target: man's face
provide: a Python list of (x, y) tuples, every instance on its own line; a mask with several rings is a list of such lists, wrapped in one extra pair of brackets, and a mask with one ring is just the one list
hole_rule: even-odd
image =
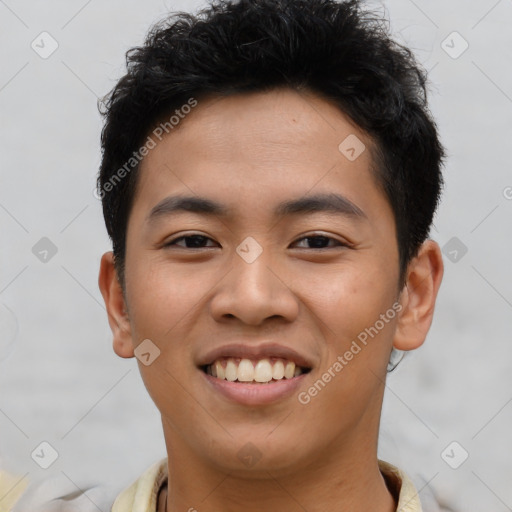
[[(368, 138), (335, 107), (315, 96), (284, 90), (204, 101), (145, 157), (128, 225), (125, 276), (127, 308), (134, 348), (148, 338), (161, 352), (151, 365), (139, 364), (146, 387), (161, 413), (167, 442), (197, 458), (224, 469), (256, 468), (286, 471), (341, 451), (353, 453), (377, 433), (386, 368), (393, 342), (399, 273), (395, 223), (391, 208), (372, 175)], [(277, 210), (284, 204), (327, 195), (340, 195), (339, 210), (318, 208)], [(171, 197), (203, 199), (219, 204), (227, 213), (207, 213), (204, 208), (172, 209)], [(301, 369), (298, 376), (281, 378), (281, 365), (293, 373), (292, 362)], [(367, 148), (355, 159), (362, 146), (354, 146), (354, 134)], [(231, 380), (214, 377), (210, 364)], [(273, 375), (271, 382), (238, 382), (245, 379), (268, 380)]]

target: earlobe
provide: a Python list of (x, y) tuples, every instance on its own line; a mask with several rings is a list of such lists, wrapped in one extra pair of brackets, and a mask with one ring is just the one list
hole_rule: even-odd
[(427, 240), (421, 246), (416, 257), (410, 263), (407, 270), (406, 283), (400, 297), (402, 308), (398, 320), (393, 342), (394, 348), (406, 351), (415, 349), (422, 345), (425, 340), (432, 322), (437, 295), (442, 279), (444, 269), (441, 251), (438, 244), (432, 240)]
[(113, 346), (115, 353), (121, 357), (126, 358), (134, 357), (134, 349), (132, 339), (131, 328), (122, 289), (118, 279), (114, 264), (113, 253), (110, 251), (102, 255), (98, 280), (98, 284), (104, 300), (108, 316), (108, 320), (113, 334)]

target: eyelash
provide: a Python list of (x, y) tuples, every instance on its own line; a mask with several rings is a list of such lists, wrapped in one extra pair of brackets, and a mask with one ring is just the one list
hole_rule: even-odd
[[(344, 243), (334, 238), (324, 235), (308, 235), (310, 236), (303, 237), (299, 239), (294, 242), (295, 243), (305, 240), (318, 239), (323, 239), (336, 242), (339, 245), (336, 247), (350, 247), (348, 243)], [(197, 235), (188, 235), (179, 237), (172, 240), (165, 244), (164, 243), (164, 247), (171, 247), (179, 241), (187, 239), (198, 239), (212, 240), (211, 238), (201, 235), (195, 234)], [(182, 247), (180, 248), (187, 249), (202, 249), (206, 247)], [(329, 249), (329, 247), (321, 247), (316, 250), (322, 250)], [(313, 248), (307, 248), (310, 249), (315, 249)]]

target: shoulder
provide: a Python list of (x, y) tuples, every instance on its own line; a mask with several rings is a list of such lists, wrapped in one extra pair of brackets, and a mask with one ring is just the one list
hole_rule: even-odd
[(160, 490), (167, 479), (167, 459), (163, 459), (150, 467), (131, 485), (120, 493), (114, 489), (105, 485), (91, 485), (90, 483), (73, 481), (64, 473), (29, 483), (25, 477), (17, 477), (0, 471), (0, 512), (96, 512), (100, 510), (104, 512), (156, 512), (156, 501)]
[[(441, 503), (441, 501), (434, 493), (428, 482), (421, 475), (417, 474), (413, 475), (415, 485), (410, 477), (404, 471), (397, 467), (386, 462), (379, 460), (379, 467), (382, 474), (391, 493), (394, 495), (397, 502), (397, 512), (453, 512), (453, 509), (448, 507), (446, 503)], [(421, 492), (421, 502), (419, 496)]]
[(167, 457), (154, 464), (150, 467), (130, 486), (118, 495), (112, 507), (112, 512), (156, 512), (157, 508), (158, 495), (163, 485), (167, 482), (168, 476)]
[(397, 510), (401, 512), (422, 512), (422, 508), (418, 493), (412, 481), (407, 475), (407, 474), (397, 467), (390, 464), (384, 461), (379, 461), (379, 468), (383, 476), (390, 491), (394, 496), (398, 503)]
[(16, 500), (10, 504), (10, 508), (3, 509), (0, 505), (0, 512), (88, 512), (109, 511), (115, 496), (115, 490), (103, 485), (91, 485), (85, 482), (71, 481), (64, 473), (35, 481), (24, 485), (22, 491), (17, 495)]
[(27, 487), (27, 482), (24, 476), (16, 476), (0, 470), (0, 512), (9, 512)]

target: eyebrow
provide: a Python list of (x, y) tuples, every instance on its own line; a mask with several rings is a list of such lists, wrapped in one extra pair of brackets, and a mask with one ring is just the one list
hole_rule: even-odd
[[(316, 194), (280, 203), (274, 210), (274, 216), (278, 218), (295, 215), (304, 215), (319, 212), (332, 213), (356, 219), (368, 219), (367, 215), (360, 208), (347, 198), (339, 194), (332, 193), (328, 194)], [(152, 209), (147, 218), (148, 223), (158, 218), (180, 212), (190, 212), (210, 216), (228, 217), (234, 213), (233, 209), (207, 198), (192, 196), (169, 196), (161, 201)]]

